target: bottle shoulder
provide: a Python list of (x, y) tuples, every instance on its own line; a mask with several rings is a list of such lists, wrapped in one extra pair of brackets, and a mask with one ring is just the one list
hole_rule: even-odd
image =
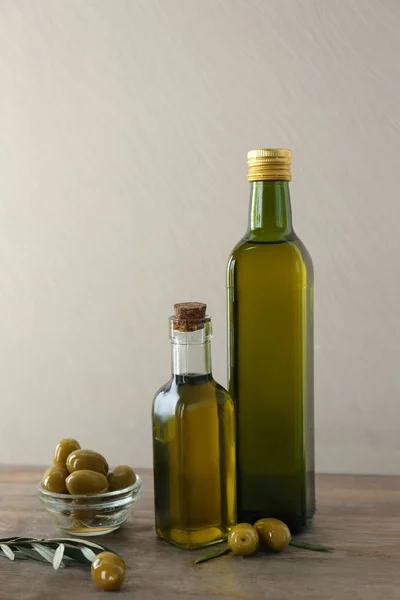
[(302, 240), (295, 235), (289, 239), (269, 242), (256, 242), (244, 238), (234, 247), (228, 260), (228, 268), (232, 266), (235, 262), (249, 260), (261, 256), (270, 257), (276, 255), (285, 255), (303, 259), (304, 262), (312, 268), (313, 264), (310, 254)]
[(313, 285), (314, 279), (314, 271), (311, 256), (303, 242), (294, 234), (290, 239), (268, 242), (255, 242), (244, 238), (236, 245), (228, 261), (227, 274), (227, 283), (228, 287), (232, 286), (237, 273), (246, 270), (251, 269), (261, 274), (265, 270), (276, 268), (288, 270), (295, 270), (307, 273), (307, 283)]
[(153, 397), (153, 403), (155, 402), (158, 397), (162, 396), (170, 390), (172, 382), (172, 377), (171, 379), (162, 385), (156, 392)]
[(160, 411), (160, 407), (164, 406), (167, 398), (171, 398), (173, 395), (173, 377), (168, 381), (157, 390), (153, 397), (152, 406), (152, 414), (156, 413)]
[(184, 377), (179, 376), (172, 379), (158, 390), (153, 399), (153, 414), (162, 413), (176, 414), (181, 406), (198, 405), (205, 403), (214, 402), (219, 405), (226, 403), (234, 403), (226, 389), (212, 378), (201, 380), (197, 377), (197, 381), (185, 381)]
[(233, 405), (233, 400), (228, 391), (226, 388), (214, 380), (213, 379), (214, 386), (216, 390), (217, 394), (217, 400), (219, 397), (220, 403), (225, 402), (232, 403)]
[(233, 248), (229, 257), (228, 262), (228, 266), (233, 260), (237, 259), (237, 258), (245, 247), (248, 242), (244, 236)]

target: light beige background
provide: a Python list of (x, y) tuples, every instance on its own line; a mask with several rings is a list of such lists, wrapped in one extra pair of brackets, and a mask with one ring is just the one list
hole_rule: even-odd
[(246, 229), (249, 191), (246, 179), (246, 150), (258, 146), (287, 146), (293, 150), (292, 197), (295, 227), (313, 254), (316, 270), (316, 419), (317, 467), (321, 472), (400, 473), (399, 369), (399, 267), (400, 55), (400, 4), (395, 0), (159, 0), (0, 0), (0, 463), (47, 463), (58, 437), (75, 435), (83, 445), (103, 451), (112, 462), (126, 462), (142, 467), (151, 465), (150, 409), (153, 393), (170, 375), (167, 318), (175, 301), (206, 300), (215, 322), (214, 363), (216, 378), (225, 384), (225, 267), (230, 250)]

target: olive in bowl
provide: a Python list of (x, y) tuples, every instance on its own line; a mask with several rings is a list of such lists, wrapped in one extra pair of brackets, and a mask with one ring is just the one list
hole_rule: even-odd
[(109, 473), (107, 478), (108, 480), (109, 490), (112, 491), (120, 490), (130, 486), (134, 484), (137, 478), (136, 474), (130, 466), (125, 465), (121, 465), (116, 467)]
[(53, 464), (60, 464), (65, 466), (68, 456), (74, 451), (80, 449), (80, 444), (76, 439), (72, 438), (62, 438), (58, 443), (55, 449), (53, 459)]
[(139, 500), (142, 481), (138, 474), (136, 480), (133, 485), (122, 490), (108, 491), (102, 493), (76, 494), (51, 492), (39, 484), (39, 492), (41, 504), (46, 510), (55, 524), (69, 534), (81, 536), (91, 536), (102, 535), (116, 530), (124, 523), (129, 516), (133, 505)]
[(116, 530), (128, 517), (133, 506), (140, 496), (141, 479), (128, 465), (120, 465), (110, 472), (106, 459), (99, 453), (89, 450), (81, 449), (79, 443), (74, 438), (65, 438), (58, 443), (54, 454), (53, 465), (47, 469), (39, 486), (40, 501), (56, 525), (68, 533), (84, 536), (100, 535)]
[(67, 458), (66, 462), (66, 466), (69, 472), (72, 473), (77, 471), (88, 470), (98, 472), (106, 476), (107, 476), (109, 468), (106, 459), (99, 453), (91, 450), (83, 449), (77, 449), (79, 450), (72, 451)]
[(44, 474), (41, 484), (44, 489), (50, 492), (63, 494), (67, 494), (68, 490), (66, 486), (66, 480), (69, 474), (64, 464), (54, 464), (47, 469)]

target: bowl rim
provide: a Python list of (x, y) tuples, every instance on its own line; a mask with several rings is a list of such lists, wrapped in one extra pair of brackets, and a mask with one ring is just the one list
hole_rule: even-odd
[(44, 496), (49, 498), (53, 498), (63, 500), (86, 499), (98, 499), (102, 498), (106, 499), (110, 498), (114, 498), (124, 494), (136, 492), (140, 490), (142, 483), (142, 479), (139, 474), (136, 473), (136, 479), (135, 483), (127, 487), (120, 490), (110, 491), (99, 494), (67, 494), (51, 492), (47, 490), (42, 487), (41, 482), (39, 482), (38, 487), (40, 494)]

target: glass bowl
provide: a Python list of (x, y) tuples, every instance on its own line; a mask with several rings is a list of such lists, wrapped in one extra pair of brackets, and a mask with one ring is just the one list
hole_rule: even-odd
[(39, 484), (40, 501), (56, 525), (69, 534), (80, 536), (90, 536), (103, 535), (117, 530), (128, 517), (132, 507), (139, 500), (142, 481), (139, 474), (135, 483), (125, 489), (93, 495), (74, 495), (53, 493), (46, 490)]

